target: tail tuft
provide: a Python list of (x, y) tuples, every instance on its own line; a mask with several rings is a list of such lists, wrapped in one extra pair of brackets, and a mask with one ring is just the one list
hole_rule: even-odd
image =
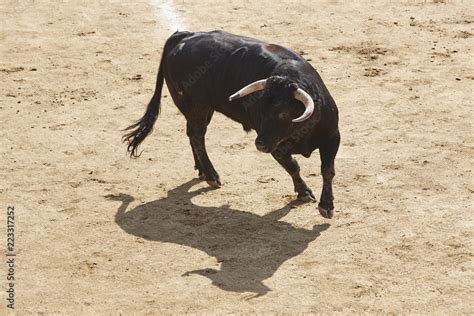
[[(138, 147), (148, 135), (152, 132), (154, 124), (159, 114), (160, 110), (159, 104), (160, 100), (155, 100), (155, 98), (152, 98), (146, 112), (142, 118), (136, 122), (123, 130), (128, 132), (122, 137), (122, 141), (127, 144), (127, 151), (130, 155), (131, 158), (139, 158), (142, 152), (138, 153)], [(154, 102), (158, 102), (158, 104), (153, 104)]]

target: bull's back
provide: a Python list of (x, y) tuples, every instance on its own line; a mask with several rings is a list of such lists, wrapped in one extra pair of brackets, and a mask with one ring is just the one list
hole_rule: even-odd
[(180, 36), (180, 40), (174, 42), (165, 53), (166, 59), (165, 75), (168, 85), (172, 85), (182, 97), (188, 97), (195, 102), (207, 102), (217, 107), (227, 102), (228, 96), (250, 82), (269, 77), (276, 63), (272, 54), (262, 54), (262, 48), (266, 43), (254, 39), (219, 31), (212, 32), (199, 32), (195, 33), (185, 32), (175, 33), (172, 37)]

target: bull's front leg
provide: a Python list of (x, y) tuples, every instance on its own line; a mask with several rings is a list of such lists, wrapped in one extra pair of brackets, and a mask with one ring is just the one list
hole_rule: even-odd
[(294, 186), (294, 190), (298, 193), (298, 199), (306, 202), (309, 201), (315, 201), (315, 197), (310, 189), (303, 180), (300, 175), (300, 168), (296, 160), (292, 158), (290, 154), (286, 153), (281, 153), (277, 151), (273, 152), (272, 155), (283, 168), (289, 173), (292, 178)]
[(321, 172), (323, 179), (323, 187), (320, 200), (318, 207), (320, 214), (324, 217), (329, 219), (333, 217), (334, 204), (333, 203), (334, 198), (333, 197), (332, 182), (335, 175), (334, 160), (338, 150), (340, 142), (340, 136), (338, 132), (337, 135), (319, 149), (321, 161)]

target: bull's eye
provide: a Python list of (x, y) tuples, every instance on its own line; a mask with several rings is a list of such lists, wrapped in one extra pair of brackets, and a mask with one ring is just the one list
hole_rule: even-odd
[(289, 118), (289, 113), (287, 112), (282, 112), (280, 113), (279, 113), (278, 117), (280, 118), (278, 119), (284, 120), (288, 120)]

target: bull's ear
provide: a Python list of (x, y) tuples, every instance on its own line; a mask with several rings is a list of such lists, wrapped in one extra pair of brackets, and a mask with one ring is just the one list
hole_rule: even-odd
[(298, 87), (297, 83), (290, 83), (288, 86), (288, 87), (292, 93), (296, 91), (299, 87)]

